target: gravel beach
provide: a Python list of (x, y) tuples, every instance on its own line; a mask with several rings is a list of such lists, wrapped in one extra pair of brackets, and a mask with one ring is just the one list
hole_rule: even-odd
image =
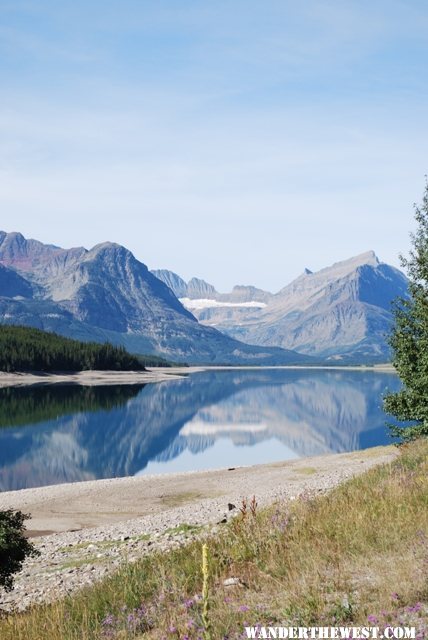
[(35, 603), (50, 602), (100, 579), (117, 568), (124, 561), (134, 561), (155, 549), (167, 550), (209, 530), (214, 530), (236, 514), (243, 498), (255, 496), (261, 506), (280, 500), (292, 500), (304, 492), (323, 493), (349, 478), (362, 473), (374, 466), (392, 460), (398, 451), (391, 446), (349, 453), (328, 455), (270, 464), (199, 472), (90, 481), (0, 493), (0, 509), (19, 509), (33, 516), (28, 525), (29, 534), (41, 553), (40, 557), (26, 562), (23, 571), (17, 576), (15, 589), (10, 594), (1, 594), (0, 607), (9, 610), (23, 610)]
[[(187, 373), (186, 369), (175, 369), (163, 368), (144, 371), (85, 371), (61, 373), (46, 373), (40, 372), (28, 373), (24, 372), (16, 373), (10, 373), (0, 372), (0, 388), (47, 384), (78, 384), (84, 386), (128, 384), (138, 384), (155, 383), (167, 380), (176, 379), (184, 373)], [(197, 371), (197, 369), (192, 369), (191, 372)]]

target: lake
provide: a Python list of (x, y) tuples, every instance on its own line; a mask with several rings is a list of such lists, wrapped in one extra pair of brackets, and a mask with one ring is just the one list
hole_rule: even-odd
[(0, 389), (0, 491), (93, 479), (227, 467), (270, 462), (320, 454), (357, 450), (392, 442), (385, 425), (387, 418), (381, 409), (383, 393), (400, 389), (399, 377), (390, 372), (295, 369), (209, 370), (159, 384), (85, 387), (76, 385), (49, 385)]

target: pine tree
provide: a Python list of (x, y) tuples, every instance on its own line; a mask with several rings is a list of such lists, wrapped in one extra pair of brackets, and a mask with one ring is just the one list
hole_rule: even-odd
[(8, 325), (0, 325), (0, 371), (74, 371), (86, 369), (121, 370), (144, 370), (144, 366), (136, 356), (130, 354), (122, 347), (116, 347), (109, 344), (85, 343), (67, 338), (51, 333), (28, 327)]
[(396, 301), (394, 307), (395, 322), (389, 341), (393, 354), (393, 363), (403, 384), (403, 388), (398, 392), (387, 395), (384, 401), (384, 409), (400, 421), (411, 421), (411, 425), (407, 427), (391, 426), (392, 435), (401, 437), (403, 441), (409, 441), (423, 436), (428, 437), (428, 182), (427, 180), (421, 206), (415, 205), (415, 215), (417, 230), (410, 235), (412, 247), (408, 258), (400, 256), (401, 265), (406, 270), (409, 281), (409, 299), (400, 298)]

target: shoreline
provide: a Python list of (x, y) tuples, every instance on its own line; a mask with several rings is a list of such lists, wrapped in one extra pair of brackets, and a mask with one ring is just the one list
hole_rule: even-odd
[(31, 513), (33, 517), (28, 523), (28, 532), (42, 556), (26, 561), (22, 572), (17, 576), (14, 590), (3, 597), (1, 605), (8, 610), (24, 610), (32, 605), (50, 602), (97, 582), (118, 569), (123, 562), (133, 562), (154, 551), (164, 552), (185, 544), (197, 537), (220, 532), (222, 525), (238, 514), (243, 499), (255, 497), (260, 508), (278, 501), (288, 502), (304, 495), (322, 495), (342, 483), (380, 464), (389, 463), (398, 455), (397, 449), (392, 445), (348, 453), (330, 454), (276, 463), (217, 470), (87, 481), (0, 493), (0, 509), (12, 508)]
[(137, 371), (101, 371), (93, 370), (65, 373), (42, 373), (38, 372), (32, 373), (10, 373), (0, 372), (0, 388), (15, 386), (47, 385), (54, 384), (74, 384), (84, 386), (111, 385), (124, 384), (144, 384), (161, 382), (167, 380), (182, 378), (182, 374), (178, 373), (179, 369), (174, 370), (166, 368), (158, 371), (149, 369), (143, 372)]
[(207, 371), (250, 370), (326, 370), (396, 373), (395, 368), (390, 364), (372, 366), (364, 365), (355, 366), (327, 365), (306, 366), (296, 365), (266, 366), (229, 366), (209, 365), (182, 367), (148, 367), (145, 372), (133, 371), (101, 371), (93, 370), (64, 373), (19, 372), (15, 373), (0, 372), (0, 388), (15, 386), (46, 385), (51, 384), (76, 384), (84, 386), (130, 384), (141, 384), (162, 382), (167, 380), (178, 379), (186, 375)]
[(0, 510), (11, 508), (31, 513), (32, 517), (27, 526), (30, 536), (37, 536), (37, 532), (43, 531), (55, 534), (88, 529), (100, 526), (108, 526), (128, 520), (163, 512), (184, 504), (198, 504), (206, 500), (224, 498), (220, 502), (238, 500), (250, 494), (267, 495), (285, 493), (299, 481), (306, 485), (316, 483), (330, 474), (346, 473), (347, 469), (360, 469), (394, 458), (397, 452), (393, 444), (343, 453), (329, 453), (316, 456), (255, 465), (180, 472), (88, 480), (0, 492)]

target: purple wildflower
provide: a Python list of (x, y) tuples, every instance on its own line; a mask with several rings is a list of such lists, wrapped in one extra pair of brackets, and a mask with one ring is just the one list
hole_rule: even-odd
[(246, 612), (250, 610), (250, 607), (246, 605), (240, 605), (238, 609), (241, 612)]
[(108, 614), (102, 621), (102, 625), (105, 626), (113, 626), (116, 620), (115, 616), (112, 614)]
[(191, 608), (194, 604), (194, 600), (191, 598), (186, 600), (185, 599), (184, 604), (185, 608), (187, 609)]

